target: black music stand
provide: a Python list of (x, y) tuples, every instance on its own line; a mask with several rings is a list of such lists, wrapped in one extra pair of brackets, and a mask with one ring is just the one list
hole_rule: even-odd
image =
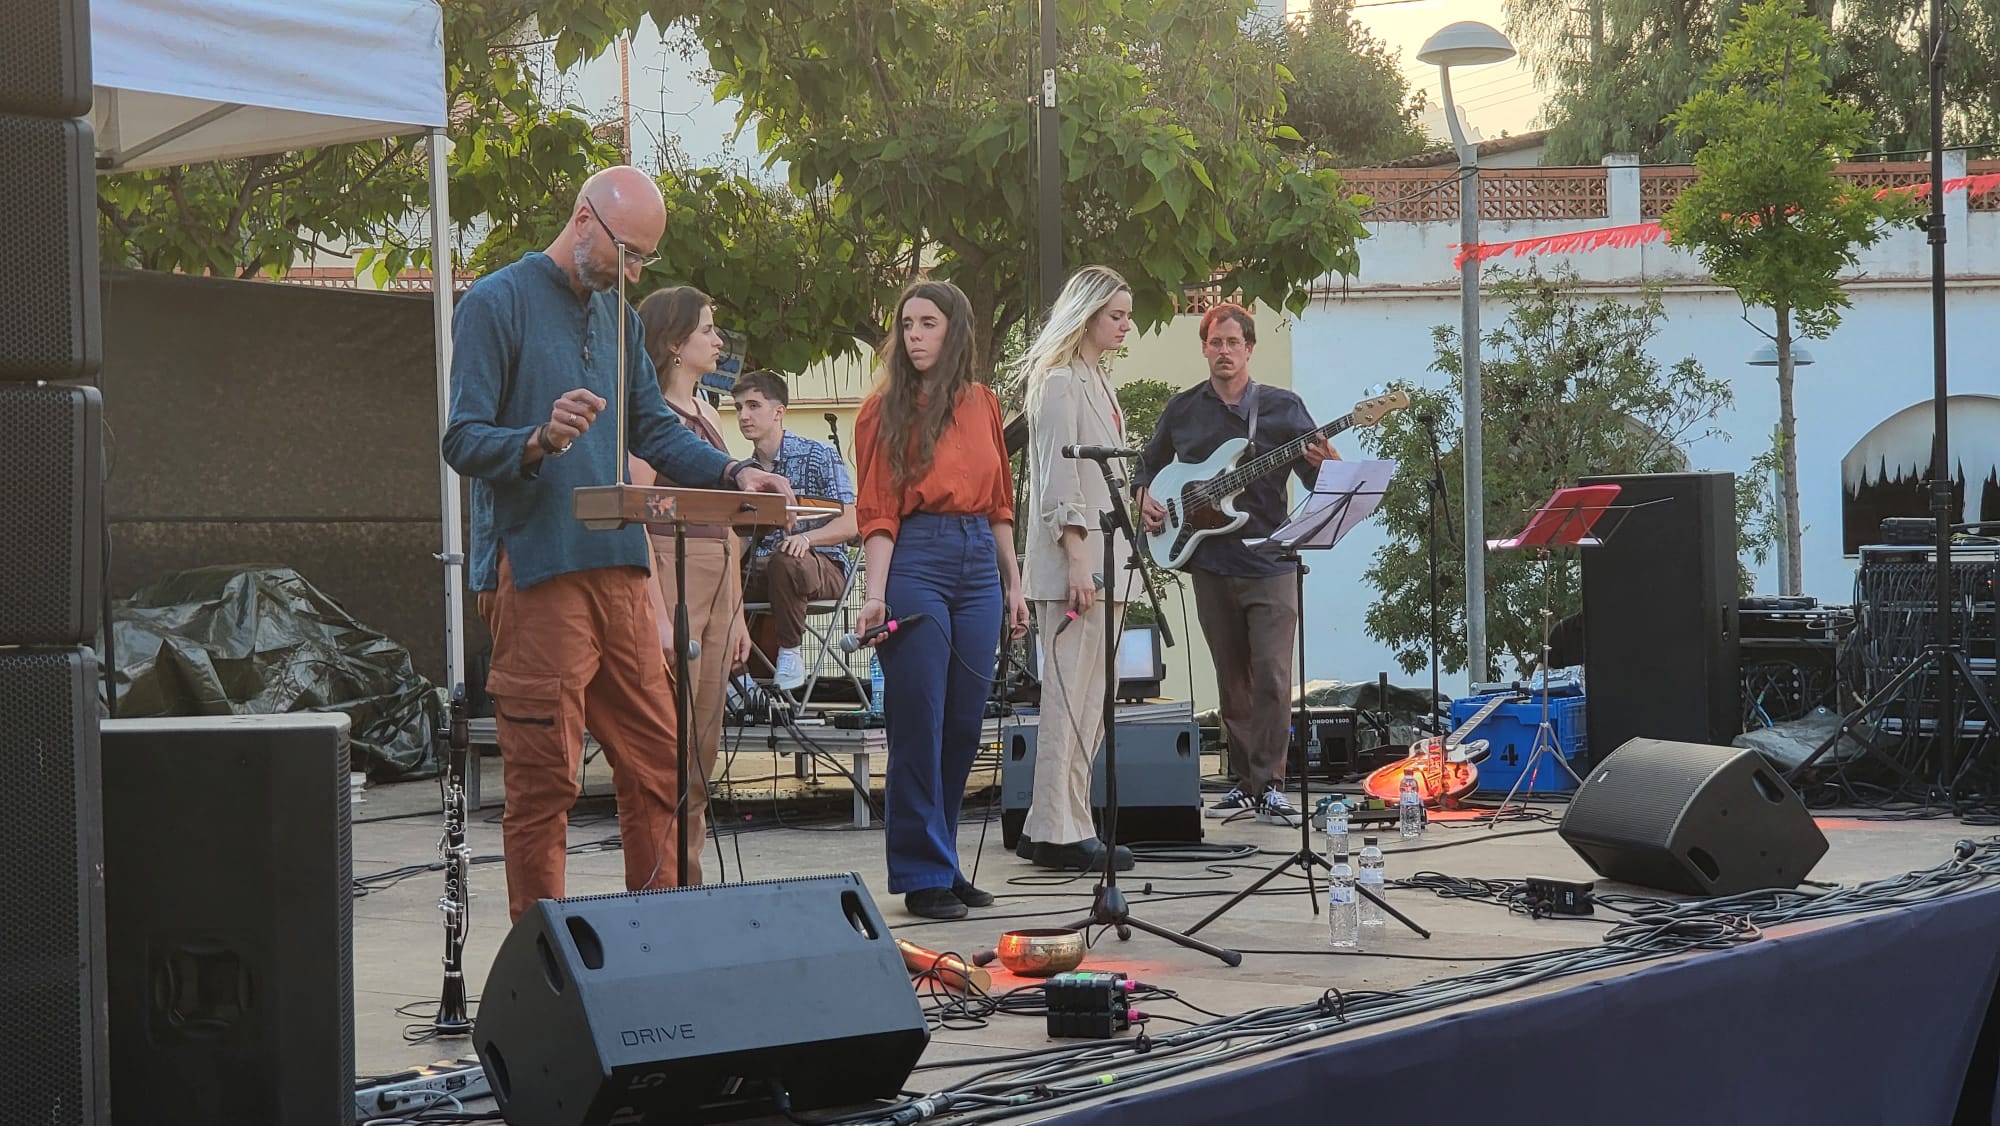
[[(1319, 914), (1314, 865), (1331, 869), (1331, 861), (1312, 849), (1311, 830), (1310, 764), (1308, 758), (1309, 712), (1306, 695), (1305, 623), (1303, 581), (1308, 570), (1299, 552), (1306, 550), (1329, 550), (1377, 509), (1397, 466), (1393, 461), (1348, 462), (1331, 459), (1323, 464), (1313, 490), (1301, 513), (1262, 542), (1276, 549), (1278, 559), (1293, 564), (1299, 611), (1296, 624), (1297, 711), (1293, 723), (1293, 737), (1301, 769), (1300, 848), (1188, 929), (1192, 935), (1296, 865), (1305, 873), (1312, 913)], [(1431, 937), (1428, 931), (1357, 881), (1356, 890), (1421, 937)]]
[(1525, 782), (1533, 776), (1543, 755), (1549, 755), (1581, 788), (1583, 780), (1566, 760), (1549, 718), (1551, 633), (1552, 629), (1552, 550), (1561, 547), (1594, 547), (1609, 541), (1609, 533), (1596, 534), (1596, 525), (1609, 511), (1620, 513), (1612, 523), (1613, 531), (1636, 505), (1614, 506), (1622, 488), (1614, 483), (1558, 488), (1532, 515), (1523, 530), (1513, 537), (1486, 541), (1488, 550), (1532, 550), (1542, 560), (1544, 573), (1544, 603), (1542, 609), (1542, 641), (1539, 664), (1541, 675), (1541, 717), (1530, 753), (1513, 786), (1488, 820), (1488, 829), (1497, 826)]

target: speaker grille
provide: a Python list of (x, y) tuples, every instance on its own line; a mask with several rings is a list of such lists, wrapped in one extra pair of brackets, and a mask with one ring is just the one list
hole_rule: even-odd
[(0, 110), (56, 117), (77, 117), (89, 113), (92, 99), (87, 0), (7, 0), (7, 33), (0, 37)]
[(7, 484), (0, 498), (0, 586), (0, 644), (76, 644), (89, 641), (96, 633), (102, 560), (102, 404), (95, 389), (0, 383), (0, 480)]
[[(1564, 818), (1564, 831), (1597, 840), (1670, 841), (1690, 795), (1700, 792), (1712, 778), (1743, 752), (1734, 748), (1676, 743), (1672, 754), (1613, 754), (1591, 771)], [(1601, 799), (1614, 791), (1621, 799), (1615, 804)], [(1640, 741), (1634, 745), (1647, 746), (1652, 741)]]
[(93, 138), (88, 122), (0, 114), (0, 200), (5, 200), (9, 225), (0, 280), (0, 380), (66, 380), (88, 378), (101, 362)]
[(55, 1126), (98, 1122), (105, 1094), (102, 1007), (101, 849), (96, 802), (97, 722), (94, 695), (96, 663), (85, 650), (0, 650), (0, 821), (0, 944), (0, 1103), (6, 1120)]

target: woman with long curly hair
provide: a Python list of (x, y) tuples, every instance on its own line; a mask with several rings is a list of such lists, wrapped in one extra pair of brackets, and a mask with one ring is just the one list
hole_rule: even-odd
[(864, 402), (855, 426), (859, 529), (865, 543), (866, 597), (858, 622), (863, 631), (892, 622), (909, 624), (877, 639), (885, 684), (884, 712), (889, 747), (885, 831), (890, 892), (903, 894), (908, 911), (924, 918), (951, 919), (994, 902), (959, 871), (957, 837), (963, 794), (979, 744), (1003, 623), (1015, 637), (1026, 634), (1027, 614), (1012, 537), (1013, 497), (1000, 405), (992, 390), (978, 380), (971, 306), (960, 289), (945, 281), (920, 281), (907, 287), (898, 301), (876, 386)]

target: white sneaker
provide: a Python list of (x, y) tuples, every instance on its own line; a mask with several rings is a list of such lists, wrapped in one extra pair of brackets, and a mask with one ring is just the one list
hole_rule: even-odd
[(1208, 818), (1225, 819), (1254, 808), (1254, 802), (1237, 786), (1232, 789), (1216, 802), (1204, 808), (1203, 815)]
[(777, 688), (788, 691), (794, 690), (803, 686), (806, 677), (800, 650), (796, 648), (783, 648), (778, 651), (775, 663), (773, 683)]

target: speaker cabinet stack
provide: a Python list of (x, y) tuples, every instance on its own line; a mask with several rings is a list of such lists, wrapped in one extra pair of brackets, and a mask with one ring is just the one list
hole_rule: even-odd
[(1597, 759), (1637, 737), (1725, 745), (1742, 731), (1738, 618), (1738, 572), (1733, 473), (1680, 473), (1587, 477), (1582, 484), (1612, 483), (1621, 487), (1618, 505), (1636, 505), (1605, 544), (1581, 551), (1588, 743)]
[(88, 12), (84, 0), (10, 0), (0, 49), (0, 320), (0, 581), (0, 779), (0, 1002), (0, 1119), (46, 1126), (81, 1126), (109, 1121), (97, 664), (90, 648), (97, 630), (102, 518), (101, 410), (95, 388), (76, 385), (94, 375), (100, 354), (95, 206)]

